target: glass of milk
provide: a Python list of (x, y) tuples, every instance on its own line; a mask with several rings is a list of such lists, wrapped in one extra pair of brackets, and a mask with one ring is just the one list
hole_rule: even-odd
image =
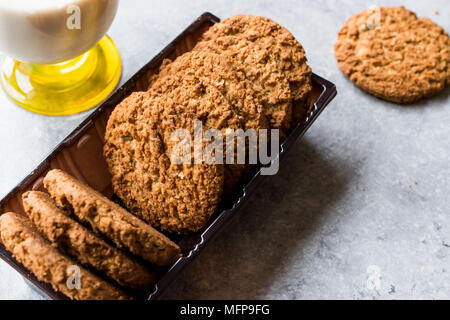
[(66, 115), (81, 112), (91, 108), (101, 102), (114, 90), (121, 76), (121, 65), (119, 53), (112, 40), (105, 35), (113, 21), (117, 11), (119, 0), (0, 0), (0, 51), (5, 55), (1, 61), (0, 82), (7, 95), (15, 102), (27, 110), (48, 115)]

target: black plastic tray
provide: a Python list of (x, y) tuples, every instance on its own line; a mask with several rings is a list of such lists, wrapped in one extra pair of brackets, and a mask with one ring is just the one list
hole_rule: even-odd
[[(108, 173), (102, 155), (103, 136), (107, 119), (114, 107), (128, 95), (137, 90), (143, 90), (147, 88), (149, 76), (157, 71), (163, 59), (168, 58), (172, 59), (193, 48), (203, 32), (220, 19), (209, 13), (204, 13), (154, 58), (139, 71), (99, 107), (81, 124), (26, 178), (9, 193), (0, 203), (0, 213), (11, 211), (22, 213), (21, 194), (28, 190), (43, 190), (42, 179), (48, 170), (55, 168), (60, 168), (89, 184), (110, 198), (113, 196)], [(250, 178), (237, 190), (235, 194), (221, 204), (205, 228), (197, 233), (191, 235), (170, 237), (181, 246), (183, 256), (174, 265), (162, 271), (157, 283), (145, 293), (136, 298), (145, 298), (151, 300), (157, 299), (170, 288), (170, 284), (179, 276), (181, 270), (193, 260), (239, 211), (266, 176), (261, 175), (259, 169), (254, 171)], [(304, 134), (325, 108), (337, 94), (335, 85), (317, 75), (312, 74), (313, 90), (311, 104), (311, 111), (306, 118), (293, 129), (281, 146), (279, 156), (281, 161), (294, 145)], [(0, 242), (0, 257), (20, 273), (25, 278), (26, 282), (40, 293), (57, 300), (68, 298), (56, 292), (47, 284), (39, 281), (11, 256)]]

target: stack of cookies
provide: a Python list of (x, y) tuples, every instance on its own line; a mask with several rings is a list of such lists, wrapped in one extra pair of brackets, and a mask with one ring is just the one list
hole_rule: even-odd
[(129, 211), (57, 168), (48, 172), (43, 182), (47, 192), (31, 191), (24, 193), (22, 199), (26, 216), (10, 212), (0, 216), (0, 240), (17, 260), (40, 280), (51, 284), (54, 289), (73, 299), (130, 299), (129, 291), (149, 289), (157, 277), (147, 266), (171, 266), (181, 255), (180, 247), (154, 228), (176, 234), (195, 232), (204, 227), (224, 196), (231, 195), (249, 169), (249, 165), (236, 162), (176, 162), (171, 158), (179, 143), (171, 138), (177, 130), (182, 129), (192, 137), (196, 134), (196, 122), (201, 124), (201, 144), (208, 144), (204, 135), (208, 130), (214, 130), (226, 138), (230, 130), (262, 130), (277, 129), (282, 140), (289, 131), (308, 111), (308, 101), (311, 90), (311, 70), (306, 63), (305, 52), (289, 31), (267, 18), (244, 15), (229, 18), (212, 27), (192, 51), (184, 54), (173, 61), (164, 61), (159, 72), (150, 79), (148, 90), (144, 92), (135, 92), (119, 104), (110, 116), (105, 134), (104, 154), (111, 174), (114, 191)]
[(178, 129), (186, 130), (193, 138), (195, 130), (194, 122), (201, 122), (203, 131), (212, 129), (220, 131), (225, 138), (230, 129), (255, 130), (278, 129), (282, 140), (293, 126), (306, 116), (311, 89), (311, 70), (308, 66), (304, 49), (289, 31), (268, 18), (246, 15), (237, 15), (224, 20), (211, 27), (192, 51), (184, 54), (173, 61), (165, 61), (157, 74), (151, 77), (148, 91), (133, 93), (116, 107), (109, 119), (105, 135), (104, 153), (111, 174), (114, 190), (129, 210), (155, 227), (171, 233), (183, 234), (197, 231), (204, 227), (223, 197), (232, 194), (250, 166), (243, 164), (195, 163), (175, 163), (170, 159), (177, 146), (171, 135)]
[(40, 280), (51, 284), (54, 289), (73, 299), (81, 300), (90, 299), (130, 299), (130, 296), (118, 287), (136, 290), (149, 288), (155, 282), (155, 274), (130, 255), (127, 251), (140, 259), (159, 266), (168, 266), (174, 263), (181, 255), (179, 247), (165, 236), (121, 207), (104, 197), (99, 193), (60, 170), (51, 170), (45, 177), (44, 184), (49, 193), (31, 191), (23, 194), (23, 205), (28, 218), (15, 213), (6, 213), (0, 216), (0, 237), (7, 250)]

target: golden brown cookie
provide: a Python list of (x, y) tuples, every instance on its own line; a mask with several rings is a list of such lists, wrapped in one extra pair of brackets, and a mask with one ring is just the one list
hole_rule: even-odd
[(400, 103), (409, 103), (435, 94), (444, 89), (450, 81), (450, 43), (448, 35), (442, 28), (427, 18), (418, 18), (415, 13), (402, 7), (393, 8), (383, 7), (368, 9), (351, 17), (344, 25), (338, 35), (338, 39), (335, 45), (335, 54), (339, 67), (346, 76), (359, 87), (376, 96), (389, 101)]
[(129, 287), (135, 289), (143, 289), (148, 288), (154, 283), (155, 275), (149, 270), (104, 241), (89, 230), (68, 216), (67, 213), (57, 207), (53, 200), (47, 194), (42, 192), (30, 191), (22, 195), (24, 208), (30, 219), (45, 238), (51, 242), (53, 246), (71, 256), (86, 266), (94, 268), (102, 272), (122, 286)]
[(233, 111), (238, 115), (243, 129), (254, 129), (256, 130), (268, 128), (268, 122), (262, 105), (254, 90), (251, 82), (245, 78), (244, 74), (236, 69), (227, 59), (219, 55), (208, 52), (198, 51), (192, 51), (179, 56), (175, 61), (165, 60), (163, 63), (158, 74), (154, 76), (149, 86), (149, 90), (161, 94), (166, 94), (178, 85), (181, 80), (184, 82), (199, 82), (205, 86), (212, 86), (222, 93), (230, 105)]
[[(173, 61), (165, 60), (158, 74), (153, 77), (150, 88), (149, 93), (167, 96), (177, 96), (173, 99), (180, 98), (193, 101), (202, 100), (190, 110), (197, 119), (206, 119), (203, 129), (220, 129), (225, 137), (226, 129), (241, 129), (245, 130), (254, 129), (257, 135), (260, 129), (268, 129), (269, 125), (264, 111), (251, 82), (246, 79), (243, 73), (236, 70), (228, 60), (223, 57), (208, 51), (192, 51), (184, 54)], [(231, 164), (225, 166), (225, 178), (224, 193), (226, 197), (234, 191), (242, 175), (246, 170), (246, 166), (242, 164)], [(191, 95), (187, 94), (179, 95), (174, 89), (180, 87), (195, 94)], [(221, 114), (230, 114), (224, 119)], [(225, 99), (216, 96), (220, 93)]]
[(172, 264), (181, 256), (179, 247), (169, 239), (159, 232), (118, 205), (106, 198), (98, 192), (59, 169), (55, 169), (48, 172), (44, 179), (44, 185), (58, 206), (68, 211), (72, 211), (78, 218), (81, 222), (89, 224), (94, 231), (109, 238), (120, 248), (126, 249), (148, 261), (161, 266), (167, 266)]
[[(193, 142), (194, 120), (202, 119), (206, 126), (208, 122), (235, 121), (234, 126), (240, 125), (231, 109), (222, 109), (222, 111), (211, 109), (215, 101), (217, 106), (226, 107), (226, 100), (216, 91), (216, 99), (211, 101), (211, 95), (199, 84), (195, 87), (184, 88), (180, 86), (171, 91), (170, 95), (158, 96), (144, 92), (134, 93), (115, 108), (109, 119), (105, 135), (104, 153), (112, 178), (112, 183), (116, 193), (130, 210), (153, 225), (174, 233), (184, 233), (201, 229), (215, 210), (222, 196), (224, 180), (224, 165), (201, 163), (197, 164), (193, 163), (194, 151), (185, 163), (177, 164), (172, 157), (178, 141), (172, 141), (172, 134), (179, 129), (185, 130)], [(192, 143), (187, 143), (191, 149)]]
[[(228, 48), (224, 51), (229, 51), (230, 44), (225, 44), (230, 41), (222, 38), (229, 36), (240, 38), (258, 45), (258, 56), (262, 62), (273, 62), (274, 67), (284, 75), (288, 82), (293, 100), (306, 102), (312, 89), (311, 78), (311, 69), (307, 64), (307, 60), (305, 52), (302, 46), (288, 30), (270, 19), (265, 17), (249, 15), (235, 15), (224, 20), (211, 27), (203, 36), (204, 40), (209, 40), (215, 42), (226, 42), (219, 45), (223, 48)], [(303, 113), (303, 110), (294, 110), (293, 118), (297, 119), (297, 112)], [(239, 52), (235, 44), (231, 43), (232, 51)], [(247, 44), (241, 43), (241, 49), (246, 50)], [(303, 105), (300, 103), (294, 103), (294, 107)]]
[[(130, 297), (104, 280), (93, 274), (81, 266), (77, 266), (77, 263), (58, 251), (36, 231), (29, 220), (24, 217), (14, 213), (6, 213), (0, 216), (0, 233), (2, 241), (8, 251), (12, 253), (14, 257), (37, 277), (41, 281), (51, 284), (55, 291), (59, 291), (71, 299), (82, 300), (119, 300), (130, 299)], [(74, 275), (73, 266), (79, 267), (80, 275), (80, 288), (69, 289), (68, 282), (71, 283), (69, 277)]]
[(282, 136), (285, 136), (291, 124), (293, 115), (292, 106), (292, 97), (288, 82), (285, 76), (278, 68), (275, 63), (268, 54), (268, 50), (262, 48), (257, 44), (251, 42), (243, 38), (235, 36), (228, 36), (215, 39), (210, 41), (203, 41), (197, 44), (194, 50), (201, 52), (206, 52), (211, 51), (225, 57), (235, 65), (238, 70), (244, 74), (246, 78), (250, 80), (253, 90), (257, 96), (263, 103), (263, 107), (269, 121), (271, 128), (279, 129)]

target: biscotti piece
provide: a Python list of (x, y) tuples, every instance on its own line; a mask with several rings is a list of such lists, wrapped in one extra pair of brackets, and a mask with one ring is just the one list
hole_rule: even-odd
[(367, 92), (380, 98), (397, 103), (410, 103), (425, 97), (429, 97), (443, 90), (450, 82), (450, 39), (444, 29), (427, 18), (418, 18), (415, 13), (402, 7), (393, 8), (387, 7), (377, 7), (372, 9), (368, 9), (349, 18), (339, 32), (337, 41), (335, 45), (335, 54), (340, 70), (356, 85)]
[[(121, 300), (130, 299), (130, 297), (107, 282), (80, 266), (75, 262), (57, 250), (36, 231), (28, 219), (15, 213), (6, 213), (0, 216), (0, 231), (1, 239), (7, 250), (11, 252), (15, 258), (29, 270), (41, 281), (51, 284), (55, 291), (59, 291), (71, 299), (82, 300)], [(72, 270), (76, 270), (76, 266), (80, 272), (80, 285), (79, 289), (70, 289), (68, 284), (72, 284), (69, 278), (74, 275)]]
[(23, 204), (26, 212), (32, 222), (45, 238), (50, 241), (52, 245), (71, 256), (83, 264), (105, 273), (107, 276), (123, 286), (135, 289), (143, 289), (148, 288), (154, 283), (155, 275), (146, 268), (134, 260), (110, 245), (83, 226), (71, 218), (67, 216), (63, 210), (58, 208), (52, 199), (46, 193), (34, 191), (31, 191), (23, 194)]
[(48, 172), (44, 180), (44, 185), (59, 207), (71, 210), (81, 221), (90, 225), (95, 232), (102, 234), (110, 239), (120, 248), (126, 249), (148, 261), (161, 266), (167, 266), (173, 264), (181, 255), (180, 248), (168, 238), (118, 205), (106, 198), (98, 192), (59, 169), (55, 169)]

